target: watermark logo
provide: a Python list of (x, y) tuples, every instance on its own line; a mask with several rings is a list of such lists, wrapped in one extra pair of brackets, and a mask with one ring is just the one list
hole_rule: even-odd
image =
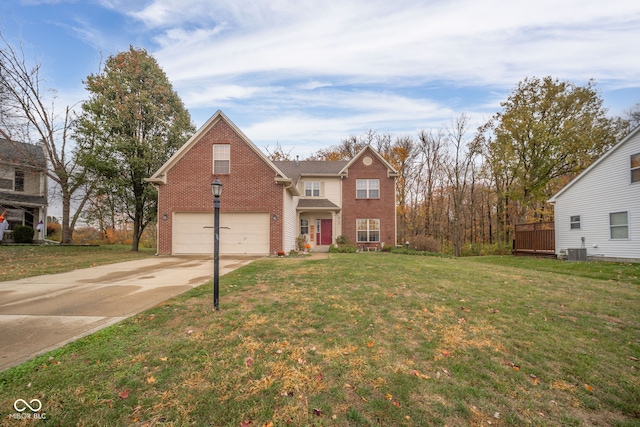
[[(40, 413), (42, 406), (42, 402), (38, 399), (32, 399), (28, 402), (23, 399), (17, 399), (13, 405), (14, 408), (17, 412), (13, 414), (9, 414), (9, 418), (18, 419), (46, 419), (46, 413)], [(30, 413), (25, 411), (30, 410)]]
[(14, 403), (14, 409), (19, 412), (24, 412), (27, 408), (34, 412), (38, 412), (42, 409), (42, 404), (40, 400), (36, 399), (32, 399), (29, 403), (23, 399), (17, 399)]

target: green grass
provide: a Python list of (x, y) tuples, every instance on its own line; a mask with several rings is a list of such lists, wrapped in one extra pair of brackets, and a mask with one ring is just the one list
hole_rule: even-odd
[(141, 249), (137, 252), (132, 252), (130, 246), (119, 245), (83, 246), (45, 245), (41, 246), (21, 245), (0, 245), (0, 281), (13, 280), (40, 275), (65, 272), (76, 269), (148, 257), (155, 254), (155, 249)]
[(262, 259), (221, 278), (221, 312), (213, 312), (210, 283), (121, 323), (0, 374), (0, 424), (21, 425), (10, 417), (15, 399), (41, 399), (47, 425), (119, 425), (306, 426), (488, 426), (640, 426), (640, 289), (637, 265), (579, 263), (499, 257), (455, 259), (372, 253), (368, 254), (331, 254), (327, 260), (291, 259)]

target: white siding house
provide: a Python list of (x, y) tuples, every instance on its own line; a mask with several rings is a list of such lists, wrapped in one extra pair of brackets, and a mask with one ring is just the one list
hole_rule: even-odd
[(563, 188), (549, 200), (554, 206), (556, 254), (571, 248), (586, 248), (588, 257), (600, 257), (604, 259), (640, 260), (640, 127), (638, 127)]

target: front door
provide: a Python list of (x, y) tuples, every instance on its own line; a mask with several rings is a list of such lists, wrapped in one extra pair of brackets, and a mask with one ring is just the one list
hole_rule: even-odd
[(320, 239), (318, 243), (321, 245), (330, 245), (332, 242), (332, 219), (320, 219)]

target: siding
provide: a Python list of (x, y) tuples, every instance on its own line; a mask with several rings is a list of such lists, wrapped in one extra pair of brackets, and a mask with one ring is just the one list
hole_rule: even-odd
[[(588, 255), (618, 258), (640, 258), (640, 182), (630, 183), (630, 155), (640, 153), (640, 132), (635, 132), (635, 135), (615, 147), (597, 164), (570, 184), (561, 194), (555, 196), (556, 252), (570, 248), (580, 248), (584, 237)], [(629, 211), (629, 239), (610, 239), (609, 213), (622, 211)], [(581, 229), (570, 230), (570, 216), (581, 215)]]
[(283, 236), (284, 240), (283, 245), (284, 251), (288, 254), (291, 250), (295, 249), (296, 238), (298, 234), (298, 228), (296, 210), (298, 200), (298, 196), (293, 196), (283, 187), (284, 198), (283, 215)]

